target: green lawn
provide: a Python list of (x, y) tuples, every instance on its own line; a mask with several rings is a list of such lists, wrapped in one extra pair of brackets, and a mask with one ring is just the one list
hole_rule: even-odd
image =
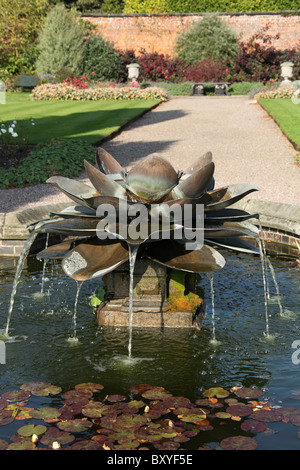
[[(123, 125), (150, 109), (159, 102), (156, 100), (139, 100), (135, 101), (125, 100), (91, 101), (31, 101), (29, 97), (29, 93), (6, 93), (6, 105), (0, 105), (0, 122), (9, 123), (13, 120), (19, 121), (22, 120), (24, 132), (28, 134), (28, 140), (30, 144), (35, 144), (47, 141), (54, 138), (79, 138), (87, 141), (91, 143), (95, 143), (119, 129)], [(34, 119), (35, 125), (31, 126), (31, 118)]]
[(259, 99), (258, 102), (268, 113), (273, 118), (290, 141), (300, 150), (300, 104), (293, 104), (292, 99)]

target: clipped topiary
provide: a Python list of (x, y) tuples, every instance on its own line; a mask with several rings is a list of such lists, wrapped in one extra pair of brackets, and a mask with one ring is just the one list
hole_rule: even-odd
[(202, 60), (208, 58), (215, 59), (219, 59), (225, 62), (226, 60), (233, 61), (239, 53), (239, 46), (238, 39), (230, 28), (221, 20), (217, 14), (207, 14), (200, 20), (194, 23), (188, 30), (183, 32), (177, 39), (175, 49), (180, 58), (189, 64), (193, 65)]

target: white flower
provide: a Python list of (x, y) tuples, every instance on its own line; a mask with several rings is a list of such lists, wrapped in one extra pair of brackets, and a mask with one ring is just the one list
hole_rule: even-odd
[(14, 126), (17, 122), (16, 120), (13, 120), (13, 121)]
[(4, 128), (2, 128), (1, 131), (2, 133), (6, 133), (8, 131)]
[(18, 137), (18, 134), (15, 132), (14, 131), (11, 135), (13, 136), (11, 137)]
[(8, 130), (8, 132), (12, 134), (14, 131), (13, 127), (9, 127)]

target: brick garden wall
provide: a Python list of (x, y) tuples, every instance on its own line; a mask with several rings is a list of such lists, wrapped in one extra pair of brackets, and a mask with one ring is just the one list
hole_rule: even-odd
[[(157, 52), (172, 55), (174, 55), (173, 49), (177, 35), (188, 28), (196, 21), (202, 18), (201, 14), (191, 15), (172, 14), (167, 16), (161, 15), (105, 15), (101, 16), (95, 15), (91, 16), (83, 15), (83, 19), (88, 20), (96, 26), (97, 30), (106, 39), (114, 42), (116, 48), (123, 50), (128, 49), (132, 49), (138, 52), (142, 48), (149, 52)], [(296, 47), (298, 42), (300, 45), (300, 15), (286, 16), (282, 14), (221, 14), (220, 18), (232, 28), (241, 40), (246, 40), (255, 33), (259, 31), (268, 24), (270, 27), (268, 34), (274, 35), (280, 32), (280, 38), (274, 42), (274, 46), (278, 49), (283, 49)]]

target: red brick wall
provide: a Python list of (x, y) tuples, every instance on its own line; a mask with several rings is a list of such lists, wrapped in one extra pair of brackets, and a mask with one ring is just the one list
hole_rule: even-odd
[[(189, 27), (195, 21), (201, 19), (201, 15), (171, 15), (167, 16), (159, 15), (152, 16), (134, 15), (118, 15), (114, 16), (83, 16), (83, 19), (88, 20), (95, 25), (104, 38), (113, 42), (118, 49), (131, 49), (138, 51), (143, 48), (148, 52), (157, 52), (171, 55), (174, 55), (173, 47), (178, 34)], [(261, 30), (266, 24), (270, 24), (269, 34), (273, 35), (280, 32), (280, 39), (274, 42), (274, 46), (279, 49), (291, 48), (296, 46), (300, 39), (300, 16), (285, 16), (277, 14), (271, 14), (249, 15), (244, 14), (234, 15), (226, 14), (220, 16), (222, 20), (229, 24), (238, 36), (243, 40), (247, 40), (253, 33)]]

